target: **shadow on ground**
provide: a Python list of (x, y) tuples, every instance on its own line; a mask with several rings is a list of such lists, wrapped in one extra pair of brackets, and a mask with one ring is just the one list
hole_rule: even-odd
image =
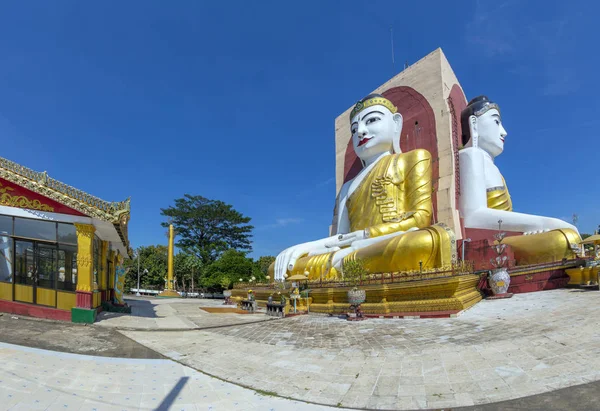
[(96, 322), (101, 322), (104, 320), (117, 317), (127, 316), (145, 318), (160, 318), (156, 313), (156, 306), (151, 300), (131, 299), (125, 299), (125, 301), (132, 309), (131, 314), (127, 313), (107, 312), (103, 311), (97, 315)]
[(115, 330), (99, 327), (93, 327), (82, 324), (76, 324), (58, 321), (36, 319), (8, 314), (0, 314), (0, 341), (7, 343), (49, 350), (79, 354), (109, 357), (157, 359), (165, 358), (162, 355), (134, 341)]
[(597, 400), (597, 396), (600, 389), (600, 381), (597, 381), (589, 383), (565, 388), (549, 392), (502, 402), (466, 407), (451, 408), (454, 411), (507, 411), (542, 410), (547, 411), (570, 410), (580, 411), (589, 410), (600, 410), (600, 404)]

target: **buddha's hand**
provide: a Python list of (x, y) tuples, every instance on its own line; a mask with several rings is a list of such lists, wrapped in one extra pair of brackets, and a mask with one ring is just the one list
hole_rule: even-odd
[(325, 242), (325, 246), (331, 248), (348, 246), (357, 241), (363, 240), (367, 237), (366, 230), (359, 230), (346, 234), (339, 234), (336, 236), (330, 237), (329, 241)]
[(275, 280), (283, 281), (285, 279), (287, 271), (292, 270), (298, 258), (304, 254), (311, 252), (313, 250), (323, 246), (320, 242), (314, 241), (293, 246), (288, 248), (283, 251), (276, 257), (274, 271), (274, 276)]
[(351, 233), (335, 235), (327, 238), (297, 245), (289, 248), (280, 253), (276, 258), (274, 271), (275, 279), (281, 281), (285, 279), (285, 275), (289, 269), (290, 272), (295, 265), (297, 260), (303, 255), (313, 252), (324, 253), (337, 251), (342, 247), (349, 245), (356, 241), (361, 240), (365, 238), (365, 230), (359, 230)]

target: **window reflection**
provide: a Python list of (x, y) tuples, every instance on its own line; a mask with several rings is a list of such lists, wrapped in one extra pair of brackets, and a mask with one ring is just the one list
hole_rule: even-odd
[(56, 242), (56, 223), (47, 221), (19, 218), (15, 218), (14, 229), (14, 236), (45, 240)]
[(0, 215), (0, 233), (10, 235), (12, 235), (13, 231), (13, 218), (9, 216)]
[(0, 235), (0, 281), (5, 282), (12, 282), (13, 266), (13, 242), (12, 238), (4, 235)]
[(58, 252), (58, 275), (57, 288), (61, 290), (72, 291), (76, 291), (77, 275), (77, 246), (60, 245)]
[(54, 282), (57, 271), (57, 251), (55, 246), (48, 246), (38, 245), (38, 257), (37, 261), (38, 265), (38, 278), (37, 285), (38, 287), (55, 289)]
[(35, 272), (34, 261), (34, 246), (32, 242), (20, 241), (16, 241), (15, 244), (16, 263), (15, 270), (15, 283), (22, 284), (33, 285)]
[(77, 244), (77, 239), (76, 228), (74, 225), (70, 224), (58, 223), (58, 242), (60, 243)]
[(102, 270), (102, 262), (100, 257), (101, 255), (101, 243), (99, 238), (95, 235), (93, 242), (93, 279), (95, 284), (99, 284), (99, 274)]

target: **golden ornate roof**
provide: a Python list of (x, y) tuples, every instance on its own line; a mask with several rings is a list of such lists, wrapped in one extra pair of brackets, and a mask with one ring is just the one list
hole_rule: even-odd
[(129, 246), (127, 226), (130, 216), (130, 199), (119, 202), (109, 202), (96, 197), (49, 177), (46, 172), (37, 172), (9, 160), (0, 157), (0, 177), (6, 180), (65, 205), (88, 216), (109, 222), (113, 224), (125, 246), (130, 251)]

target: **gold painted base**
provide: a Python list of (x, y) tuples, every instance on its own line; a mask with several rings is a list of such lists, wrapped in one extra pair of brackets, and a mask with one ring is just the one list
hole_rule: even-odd
[(165, 290), (159, 294), (158, 295), (157, 297), (170, 298), (179, 298), (180, 296), (178, 293), (173, 290)]
[[(478, 275), (469, 274), (457, 276), (409, 281), (390, 284), (378, 284), (365, 286), (359, 288), (366, 290), (366, 301), (361, 306), (363, 313), (384, 315), (392, 313), (410, 313), (461, 311), (471, 307), (482, 299), (480, 292), (476, 289), (479, 279)], [(309, 300), (309, 311), (316, 313), (341, 314), (348, 312), (349, 308), (347, 297), (348, 287), (334, 287), (330, 288), (312, 288)], [(265, 306), (269, 295), (273, 293), (272, 289), (252, 288), (259, 306)], [(237, 301), (247, 298), (246, 290), (232, 290), (232, 300)], [(297, 311), (306, 311), (306, 299), (298, 299), (297, 304)], [(286, 310), (293, 310), (293, 303), (287, 298)]]
[(582, 267), (567, 269), (565, 271), (570, 279), (568, 283), (569, 286), (596, 286), (599, 284), (599, 280), (600, 266), (594, 267)]
[[(421, 280), (392, 284), (369, 285), (360, 288), (366, 290), (366, 301), (360, 306), (364, 314), (379, 314), (383, 315), (392, 313), (462, 311), (474, 305), (482, 299), (480, 292), (476, 288), (480, 277), (476, 275), (464, 275), (442, 278)], [(315, 289), (310, 293), (314, 301), (309, 308), (311, 312), (338, 314), (347, 313), (349, 305), (347, 295), (348, 288), (333, 288)]]

